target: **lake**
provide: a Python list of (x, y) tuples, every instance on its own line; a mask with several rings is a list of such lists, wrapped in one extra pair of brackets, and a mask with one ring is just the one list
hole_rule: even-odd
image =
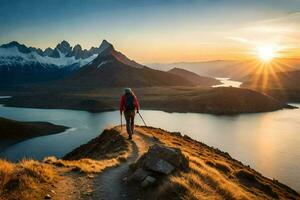
[[(142, 110), (141, 112), (147, 124), (151, 126), (158, 127), (171, 131), (179, 131), (207, 144), (218, 148), (229, 153), (233, 157), (252, 167), (266, 176), (276, 179), (300, 191), (300, 109), (287, 110), (286, 109), (273, 112), (253, 114), (244, 114), (232, 116), (219, 116), (207, 114), (185, 113), (168, 113), (160, 111)], [(41, 159), (46, 156), (53, 155), (60, 157), (73, 149), (95, 137), (105, 128), (114, 126), (119, 124), (120, 117), (118, 111), (99, 113), (90, 113), (85, 111), (81, 111), (57, 109), (38, 109), (6, 107), (0, 106), (0, 116), (7, 118), (24, 121), (45, 121), (70, 127), (67, 131), (59, 134), (45, 136), (33, 138), (10, 146), (0, 152), (0, 156), (15, 161), (24, 157), (32, 157), (37, 159)], [(137, 117), (137, 123), (142, 125), (141, 120)], [(300, 104), (293, 104), (296, 106), (300, 106)]]
[(231, 80), (230, 78), (220, 78), (216, 77), (215, 79), (219, 80), (221, 83), (222, 84), (211, 86), (214, 87), (235, 87), (239, 88), (242, 83), (243, 82)]

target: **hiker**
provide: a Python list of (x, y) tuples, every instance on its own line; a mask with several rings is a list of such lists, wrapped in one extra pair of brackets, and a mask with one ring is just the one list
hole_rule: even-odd
[(137, 99), (135, 95), (131, 89), (130, 88), (126, 88), (124, 89), (125, 93), (121, 98), (120, 103), (120, 112), (121, 116), (123, 111), (126, 121), (126, 129), (129, 136), (128, 140), (129, 139), (132, 139), (132, 136), (134, 132), (134, 126), (135, 110), (138, 114), (139, 112), (139, 104)]

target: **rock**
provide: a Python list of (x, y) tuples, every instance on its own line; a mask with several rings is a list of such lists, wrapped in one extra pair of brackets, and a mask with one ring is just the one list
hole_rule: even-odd
[(148, 172), (142, 168), (138, 168), (130, 177), (129, 179), (131, 180), (142, 181), (149, 175), (149, 172)]
[(188, 170), (189, 166), (189, 162), (187, 158), (181, 153), (180, 149), (172, 148), (161, 145), (155, 144), (149, 148), (148, 152), (141, 156), (138, 161), (130, 166), (130, 170), (131, 172), (129, 176), (129, 180), (133, 180), (139, 182), (141, 185), (141, 187), (147, 187), (151, 185), (158, 180), (159, 180), (177, 170), (184, 171)]
[(176, 168), (168, 162), (157, 157), (153, 157), (151, 158), (146, 160), (145, 165), (146, 169), (157, 172), (165, 174), (169, 174)]
[(192, 140), (192, 138), (187, 135), (185, 135), (182, 137), (186, 140)]
[[(168, 164), (172, 165), (175, 168), (180, 168), (184, 170), (188, 170), (188, 162), (187, 158), (183, 155), (179, 149), (166, 147), (161, 145), (155, 144), (149, 148), (148, 152), (142, 156), (141, 160), (144, 160), (143, 165), (148, 168), (152, 167), (149, 165), (154, 165), (154, 163), (159, 163), (155, 166), (159, 166), (163, 165), (169, 168), (170, 167)], [(163, 160), (167, 162), (160, 161)]]
[(51, 199), (51, 195), (50, 194), (46, 194), (45, 199)]
[(179, 137), (183, 137), (182, 136), (181, 132), (170, 132), (174, 135)]
[(146, 187), (153, 185), (156, 181), (156, 178), (155, 178), (151, 176), (148, 176), (142, 181), (141, 186), (145, 188)]
[(53, 190), (51, 190), (51, 193), (55, 194), (57, 193)]

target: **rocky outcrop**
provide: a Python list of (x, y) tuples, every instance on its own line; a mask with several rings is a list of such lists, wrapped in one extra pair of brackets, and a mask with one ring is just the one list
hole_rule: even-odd
[(138, 161), (131, 166), (131, 175), (129, 176), (129, 180), (139, 182), (142, 187), (147, 187), (153, 184), (165, 176), (175, 172), (176, 171), (187, 171), (189, 168), (189, 161), (182, 153), (179, 149), (167, 147), (162, 145), (155, 144), (149, 148), (148, 152), (143, 155)]

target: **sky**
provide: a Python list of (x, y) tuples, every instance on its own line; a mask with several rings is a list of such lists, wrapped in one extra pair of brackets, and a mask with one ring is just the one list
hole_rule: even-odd
[(184, 0), (45, 0), (0, 0), (0, 44), (7, 43), (11, 41), (17, 41), (26, 45), (42, 48), (55, 47), (58, 42), (66, 40), (73, 46), (79, 43), (84, 49), (93, 46), (99, 46), (102, 40), (105, 39), (112, 43), (117, 49), (136, 61), (143, 63), (165, 63), (185, 61), (221, 60), (246, 59), (255, 55), (257, 49), (265, 46), (275, 48), (278, 55), (283, 57), (296, 58), (300, 57), (300, 0)]

